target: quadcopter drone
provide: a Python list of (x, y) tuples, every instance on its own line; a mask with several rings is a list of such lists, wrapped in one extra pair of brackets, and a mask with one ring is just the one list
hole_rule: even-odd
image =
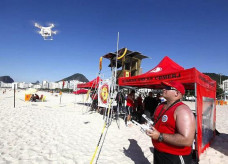
[(35, 23), (35, 27), (39, 28), (40, 29), (39, 33), (44, 39), (45, 40), (53, 40), (53, 34), (57, 34), (57, 31), (52, 31), (52, 28), (56, 26), (54, 24), (50, 24), (50, 26), (46, 27), (44, 27), (40, 25), (37, 23)]

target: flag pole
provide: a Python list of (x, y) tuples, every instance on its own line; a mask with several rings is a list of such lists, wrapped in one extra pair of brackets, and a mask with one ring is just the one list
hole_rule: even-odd
[(60, 103), (61, 105), (61, 100), (63, 92), (64, 84), (65, 86), (65, 81), (63, 80), (62, 89), (63, 90), (59, 92), (62, 94), (60, 96)]
[(16, 84), (14, 84), (14, 109), (15, 107), (15, 98), (16, 88)]
[(117, 63), (118, 53), (119, 39), (119, 33), (118, 31), (117, 42), (117, 47), (116, 60), (115, 74), (115, 78), (114, 76), (115, 80), (115, 85), (113, 86), (116, 86), (117, 76)]

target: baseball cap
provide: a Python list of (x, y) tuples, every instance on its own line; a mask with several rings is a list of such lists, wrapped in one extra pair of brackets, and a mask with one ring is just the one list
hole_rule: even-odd
[(169, 86), (175, 88), (177, 90), (183, 95), (185, 94), (185, 89), (182, 83), (175, 81), (168, 81), (170, 82), (165, 81), (167, 82), (162, 82), (162, 85)]

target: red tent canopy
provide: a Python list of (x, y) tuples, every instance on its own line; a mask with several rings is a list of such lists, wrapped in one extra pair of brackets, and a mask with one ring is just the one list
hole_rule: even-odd
[(132, 86), (142, 88), (146, 88), (161, 89), (162, 87), (161, 82), (166, 81), (178, 81), (182, 83), (185, 87), (185, 89), (195, 90), (195, 95), (197, 99), (196, 102), (196, 108), (195, 110), (197, 123), (196, 134), (196, 143), (197, 141), (196, 148), (198, 157), (207, 147), (209, 147), (211, 141), (214, 136), (216, 115), (216, 107), (215, 103), (216, 97), (216, 81), (213, 80), (208, 76), (200, 72), (195, 68), (185, 69), (173, 61), (169, 57), (165, 57), (158, 65), (149, 71), (143, 74), (137, 76), (129, 77), (123, 77), (118, 79), (119, 86)]
[[(176, 63), (168, 57), (166, 55), (157, 66), (145, 73), (137, 76), (128, 77), (128, 78), (123, 77), (118, 79), (120, 87), (121, 86), (131, 86), (147, 88), (158, 88), (160, 87), (156, 85), (160, 85), (162, 79), (163, 82), (163, 80), (178, 76), (177, 74), (173, 74), (174, 72), (178, 72), (184, 70), (184, 68)], [(168, 76), (165, 76), (166, 75)]]
[(143, 74), (137, 76), (127, 77), (123, 77), (118, 79), (118, 82), (120, 86), (131, 86), (143, 88), (151, 88), (158, 89), (162, 88), (161, 83), (163, 81), (170, 81), (175, 80), (180, 82), (184, 84), (186, 89), (194, 89), (194, 83), (196, 82), (208, 87), (215, 92), (216, 88), (216, 82), (213, 80), (208, 76), (204, 74), (199, 72), (196, 68), (185, 69), (181, 66), (176, 63), (168, 57), (166, 55), (158, 65), (149, 71)]
[(184, 68), (176, 63), (167, 56), (165, 56), (160, 62), (157, 66), (145, 73), (146, 74), (153, 74), (161, 72), (164, 73), (168, 73), (181, 70), (184, 70)]
[(73, 94), (85, 94), (89, 91), (86, 89), (79, 89), (81, 90), (74, 91)]
[(98, 87), (100, 81), (102, 81), (102, 80), (98, 75), (98, 77), (91, 81), (86, 83), (80, 84), (77, 85), (77, 88), (92, 88), (93, 89)]

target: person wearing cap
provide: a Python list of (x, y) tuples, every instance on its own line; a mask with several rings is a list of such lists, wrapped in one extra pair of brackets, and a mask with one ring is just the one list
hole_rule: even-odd
[(189, 164), (192, 162), (191, 147), (194, 139), (195, 133), (195, 119), (193, 114), (190, 108), (185, 104), (181, 100), (184, 94), (185, 94), (185, 90), (184, 85), (180, 83), (175, 81), (169, 82), (162, 82), (163, 87), (163, 91), (162, 95), (167, 101), (159, 105), (156, 110), (154, 114), (154, 124), (151, 130), (147, 130), (147, 135), (151, 137), (154, 148), (154, 164), (163, 164), (178, 163), (183, 164), (181, 163)]

